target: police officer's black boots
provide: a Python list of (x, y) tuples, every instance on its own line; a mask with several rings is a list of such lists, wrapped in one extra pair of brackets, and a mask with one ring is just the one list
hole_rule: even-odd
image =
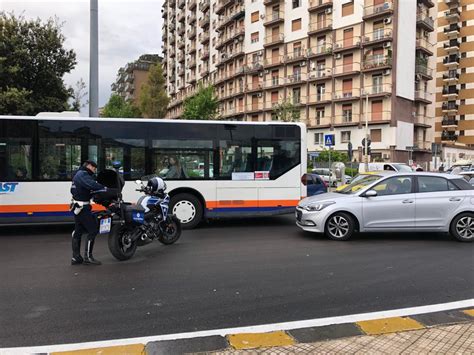
[(96, 241), (92, 240), (87, 240), (85, 251), (84, 262), (85, 265), (101, 265), (101, 262), (95, 259), (94, 258), (92, 252), (93, 252), (94, 242)]
[(72, 249), (73, 255), (71, 261), (71, 265), (75, 265), (82, 264), (84, 260), (83, 259), (80, 253), (81, 238), (74, 238), (74, 231), (72, 234)]

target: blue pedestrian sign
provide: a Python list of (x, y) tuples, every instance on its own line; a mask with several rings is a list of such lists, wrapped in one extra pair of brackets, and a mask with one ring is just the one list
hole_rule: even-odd
[(334, 146), (335, 144), (335, 135), (333, 134), (331, 135), (325, 135), (324, 138), (325, 146)]

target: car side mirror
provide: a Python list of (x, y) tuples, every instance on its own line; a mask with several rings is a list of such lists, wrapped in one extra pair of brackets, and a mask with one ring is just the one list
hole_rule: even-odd
[(367, 197), (375, 197), (377, 196), (377, 192), (374, 190), (369, 190), (362, 196)]

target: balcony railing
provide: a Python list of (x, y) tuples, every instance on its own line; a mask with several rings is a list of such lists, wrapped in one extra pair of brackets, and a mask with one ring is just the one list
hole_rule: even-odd
[(351, 88), (353, 89), (339, 90), (335, 91), (333, 94), (333, 99), (336, 100), (345, 100), (358, 99), (360, 96), (360, 88)]
[(454, 126), (458, 126), (458, 120), (454, 118), (452, 118), (448, 116), (444, 116), (441, 122), (441, 124), (443, 127)]
[(309, 31), (310, 33), (314, 33), (324, 31), (333, 29), (332, 28), (332, 19), (326, 19), (326, 20), (314, 22), (310, 23), (309, 27)]
[(453, 40), (451, 40), (446, 43), (443, 44), (443, 48), (449, 53), (454, 53), (459, 51), (461, 42), (455, 39)]
[(246, 91), (259, 91), (263, 89), (264, 88), (264, 84), (262, 80), (257, 80), (259, 81), (256, 81), (249, 83), (245, 86)]
[(326, 92), (322, 93), (318, 93), (309, 95), (308, 102), (309, 103), (318, 104), (316, 103), (324, 102), (328, 102), (332, 101), (332, 94), (329, 92)]
[(383, 95), (390, 94), (392, 90), (392, 88), (391, 84), (377, 84), (379, 85), (365, 86), (362, 89), (361, 96), (365, 97), (365, 95)]
[(204, 27), (210, 24), (210, 15), (206, 14), (208, 15), (204, 15), (201, 19), (200, 17), (199, 23), (199, 26), (202, 27)]
[(390, 1), (386, 1), (383, 3), (375, 5), (367, 6), (364, 9), (364, 17), (372, 17), (385, 14), (385, 13), (393, 11), (393, 4), (391, 0)]
[(434, 28), (434, 22), (433, 18), (430, 17), (425, 14), (421, 13), (417, 14), (417, 24), (425, 28), (430, 31), (432, 31)]
[(370, 55), (372, 56), (367, 56), (363, 63), (363, 70), (376, 69), (382, 67), (384, 67), (391, 66), (392, 62), (392, 58), (390, 56), (378, 55)]
[(459, 34), (460, 30), (460, 26), (457, 24), (451, 24), (448, 26), (444, 27), (443, 32), (446, 34), (451, 35), (449, 34), (455, 35)]
[(433, 96), (432, 94), (427, 92), (423, 90), (416, 90), (415, 93), (415, 100), (420, 100), (432, 102), (433, 100)]
[(372, 42), (377, 42), (385, 40), (389, 40), (392, 39), (392, 29), (390, 28), (380, 28), (380, 29), (373, 31), (375, 32), (365, 34), (363, 38), (363, 43), (365, 44), (369, 44)]
[(333, 2), (333, 0), (309, 0), (309, 4), (308, 11), (316, 11), (323, 8), (327, 7), (332, 6)]
[(430, 43), (427, 39), (423, 37), (424, 38), (417, 38), (416, 41), (416, 45), (417, 49), (422, 49), (428, 52), (432, 55), (433, 53), (433, 44)]
[(271, 79), (267, 80), (264, 82), (264, 86), (266, 89), (270, 88), (274, 88), (280, 86), (284, 84), (284, 79), (279, 77), (272, 77)]
[(265, 16), (264, 25), (265, 26), (267, 26), (284, 20), (284, 12), (282, 11), (272, 11)]
[(284, 35), (283, 33), (279, 33), (277, 34), (273, 34), (265, 38), (265, 45), (271, 45), (279, 43), (284, 41)]
[(311, 71), (308, 76), (308, 80), (312, 80), (321, 79), (329, 77), (331, 77), (331, 70), (327, 69), (317, 69)]
[(347, 111), (344, 113), (339, 115), (335, 115), (334, 118), (334, 124), (347, 124), (360, 122), (360, 116), (359, 114), (352, 111)]
[(457, 87), (453, 86), (453, 88), (444, 86), (442, 90), (442, 96), (445, 97), (457, 97), (459, 94), (459, 90)]
[(206, 12), (207, 8), (208, 10), (210, 6), (210, 0), (201, 0), (199, 4), (199, 8), (201, 12)]
[(449, 82), (454, 81), (452, 82), (457, 82), (459, 80), (460, 76), (460, 74), (458, 73), (453, 74), (449, 73), (450, 74), (443, 74), (443, 80)]
[(232, 12), (227, 16), (218, 21), (217, 25), (217, 29), (219, 29), (223, 27), (232, 21), (240, 16), (240, 14), (244, 14), (245, 11), (245, 7), (243, 5), (239, 5), (239, 6), (234, 7)]
[(324, 43), (308, 49), (308, 56), (319, 55), (327, 54), (331, 54), (333, 49), (332, 43)]
[(444, 64), (449, 67), (452, 66), (458, 66), (460, 61), (460, 58), (458, 56), (454, 57), (450, 57), (452, 56), (448, 57), (445, 57), (443, 60), (443, 64)]
[(433, 72), (432, 68), (429, 68), (425, 65), (419, 64), (415, 66), (415, 73), (418, 74), (424, 75), (430, 77), (432, 77), (432, 72)]
[(449, 21), (459, 21), (461, 13), (457, 8), (453, 8), (448, 11), (446, 11), (444, 12), (445, 18)]
[(360, 63), (348, 63), (350, 64), (346, 64), (335, 66), (333, 69), (333, 74), (336, 75), (352, 74), (354, 72), (360, 72)]
[(447, 131), (443, 131), (441, 135), (441, 140), (444, 141), (457, 141), (458, 137), (458, 135), (454, 132)]
[(293, 73), (295, 74), (291, 74), (286, 77), (286, 84), (296, 84), (300, 83), (305, 80), (306, 80), (307, 76), (307, 74), (305, 73)]
[(334, 47), (334, 52), (339, 51), (346, 49), (360, 46), (361, 40), (360, 36), (355, 36), (353, 37), (352, 37), (336, 41), (335, 40)]
[(299, 48), (299, 49), (285, 55), (283, 59), (285, 62), (289, 62), (301, 60), (306, 58), (306, 54), (307, 52), (305, 48), (303, 47)]
[(442, 111), (457, 111), (459, 109), (459, 105), (454, 103), (443, 102), (442, 107)]
[(226, 43), (239, 36), (243, 36), (245, 33), (245, 28), (243, 27), (242, 27), (235, 29), (228, 33), (223, 35), (222, 37), (218, 39), (216, 46), (217, 48), (221, 47)]

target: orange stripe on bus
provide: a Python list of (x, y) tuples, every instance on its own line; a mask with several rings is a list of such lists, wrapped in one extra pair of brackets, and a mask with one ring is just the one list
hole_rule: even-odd
[[(14, 205), (0, 206), (0, 213), (24, 213), (45, 212), (65, 212), (69, 211), (69, 204), (39, 204), (37, 205)], [(93, 210), (100, 210), (104, 209), (102, 206), (93, 204), (92, 206)]]

